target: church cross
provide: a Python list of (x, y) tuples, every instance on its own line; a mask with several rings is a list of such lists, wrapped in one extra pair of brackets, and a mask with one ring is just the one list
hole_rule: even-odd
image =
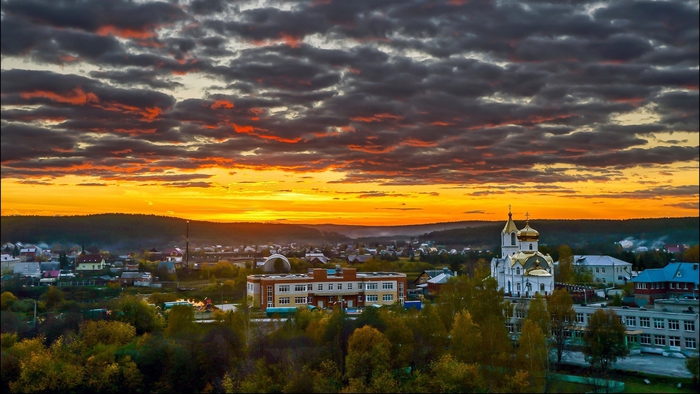
[(530, 217), (529, 212), (530, 211), (526, 212), (526, 220), (530, 221), (529, 220), (529, 215)]

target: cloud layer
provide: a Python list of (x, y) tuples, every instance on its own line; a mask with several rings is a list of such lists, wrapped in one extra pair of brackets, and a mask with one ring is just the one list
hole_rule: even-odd
[[(166, 186), (204, 188), (212, 186), (207, 169), (215, 167), (340, 172), (344, 183), (431, 184), (553, 183), (619, 179), (621, 171), (638, 166), (663, 166), (698, 161), (698, 144), (680, 140), (672, 144), (656, 144), (656, 136), (674, 132), (698, 133), (698, 2), (689, 1), (412, 1), (400, 0), (284, 2), (232, 2), (209, 0), (171, 2), (11, 0), (2, 3), (2, 178), (42, 181), (67, 175), (90, 176), (96, 184), (117, 180), (156, 182)], [(671, 190), (657, 188), (628, 193), (633, 196), (663, 195)], [(358, 193), (360, 198), (387, 196), (385, 192)], [(500, 193), (497, 188), (472, 193)]]

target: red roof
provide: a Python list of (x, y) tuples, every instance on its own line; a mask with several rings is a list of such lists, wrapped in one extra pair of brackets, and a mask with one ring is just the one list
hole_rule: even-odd
[(100, 263), (103, 261), (103, 257), (99, 254), (84, 254), (86, 255), (81, 255), (76, 258), (76, 262), (77, 264), (86, 263)]

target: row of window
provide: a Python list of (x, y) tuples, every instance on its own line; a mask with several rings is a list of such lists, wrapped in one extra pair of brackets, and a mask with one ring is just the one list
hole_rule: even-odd
[[(649, 289), (666, 289), (665, 283), (635, 283), (635, 289), (640, 289), (644, 290)], [(688, 290), (694, 288), (693, 284), (683, 283), (679, 283), (673, 282), (669, 284), (669, 288), (677, 290)]]
[[(363, 283), (362, 281), (357, 284), (359, 290), (365, 289), (368, 290), (377, 290), (379, 287), (378, 283), (374, 282)], [(298, 285), (294, 285), (294, 291), (299, 292), (314, 291), (314, 284), (308, 284)], [(344, 283), (329, 283), (326, 288), (328, 291), (339, 290), (343, 290)], [(382, 290), (395, 290), (394, 282), (382, 282)], [(291, 291), (291, 285), (278, 285), (278, 292), (282, 293)], [(322, 282), (316, 285), (316, 291), (324, 291), (324, 285)], [(345, 283), (347, 290), (353, 290), (353, 283)], [(252, 284), (249, 284), (249, 290), (252, 290)]]
[[(294, 300), (295, 304), (307, 304), (311, 298), (303, 297), (295, 297)], [(280, 297), (278, 304), (281, 305), (289, 305), (291, 301), (291, 297)], [(393, 302), (394, 298), (393, 294), (384, 294), (381, 299), (385, 302)], [(378, 301), (378, 295), (366, 295), (366, 302), (370, 303)]]
[[(620, 320), (628, 327), (636, 327), (637, 316), (620, 316)], [(665, 318), (653, 318), (653, 327), (656, 329), (665, 329)], [(668, 319), (668, 326), (669, 330), (680, 330), (680, 320), (672, 319)], [(683, 320), (683, 326), (684, 330), (690, 332), (695, 332), (695, 322), (693, 321)], [(652, 320), (648, 317), (639, 317), (639, 327), (646, 328), (650, 328)], [(585, 323), (584, 313), (576, 313), (576, 321), (581, 324)], [(515, 312), (516, 318), (524, 318), (524, 310), (516, 310)], [(592, 314), (587, 314), (589, 321)]]
[[(653, 344), (657, 346), (667, 346), (667, 337), (663, 335), (653, 335)], [(642, 345), (652, 345), (652, 334), (639, 334), (639, 343)], [(681, 338), (677, 336), (668, 336), (668, 346), (673, 347), (681, 347)], [(685, 344), (685, 348), (690, 349), (697, 349), (697, 342), (695, 338), (686, 337), (684, 340)], [(628, 335), (628, 342), (633, 343), (637, 342), (637, 335)]]

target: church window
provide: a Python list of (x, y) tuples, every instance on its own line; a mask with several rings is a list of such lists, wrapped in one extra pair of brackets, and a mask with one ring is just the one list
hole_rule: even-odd
[(542, 283), (540, 285), (540, 290), (541, 292), (545, 292), (545, 285), (546, 284)]
[(517, 283), (516, 286), (518, 292), (522, 291), (521, 290), (521, 283)]
[(516, 245), (516, 235), (515, 233), (511, 233), (511, 245)]
[(517, 267), (516, 270), (516, 275), (520, 275), (520, 267)]
[(533, 250), (533, 245), (531, 244), (529, 244), (529, 250)]

